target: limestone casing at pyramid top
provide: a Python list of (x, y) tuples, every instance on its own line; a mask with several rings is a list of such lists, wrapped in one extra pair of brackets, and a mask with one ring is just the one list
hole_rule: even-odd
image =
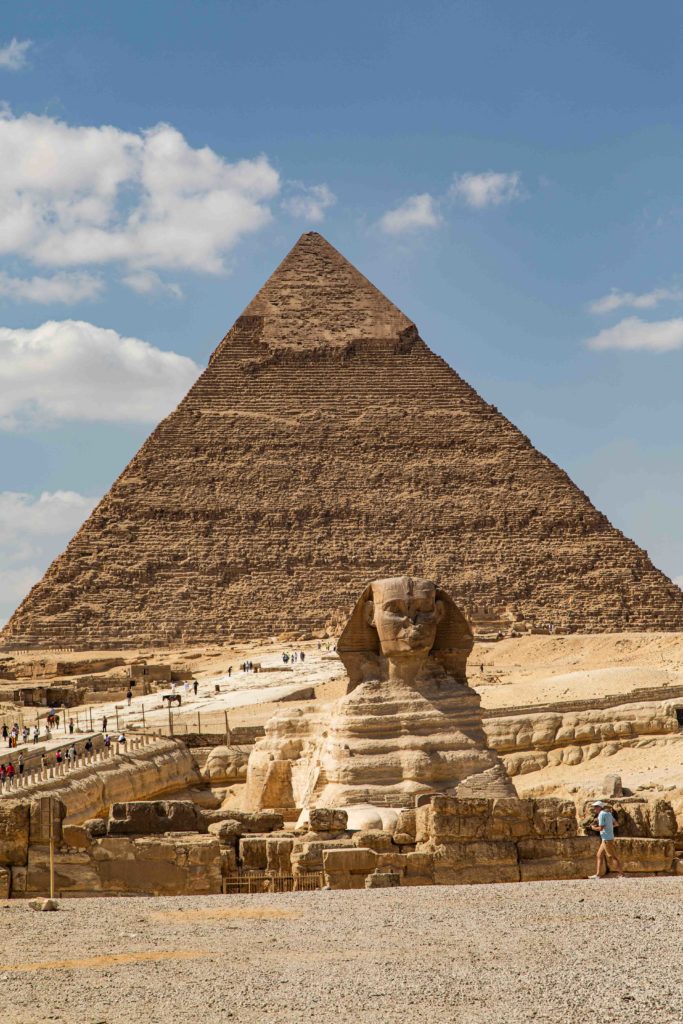
[(406, 331), (416, 331), (413, 322), (400, 310), (320, 234), (311, 231), (302, 235), (244, 311), (243, 317), (263, 317), (259, 340), (271, 347), (313, 347), (322, 344), (342, 347), (356, 340), (395, 341)]

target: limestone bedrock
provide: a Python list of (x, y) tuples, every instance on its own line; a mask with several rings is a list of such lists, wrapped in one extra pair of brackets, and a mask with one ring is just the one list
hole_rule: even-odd
[(416, 795), (441, 792), (468, 796), (515, 796), (515, 791), (496, 752), (488, 748), (482, 724), (479, 695), (467, 685), (466, 662), (473, 644), (471, 627), (449, 596), (431, 581), (403, 576), (372, 581), (362, 592), (336, 648), (348, 674), (347, 694), (323, 711), (281, 712), (267, 723), (265, 737), (256, 744), (249, 758), (245, 799), (249, 807), (303, 808), (402, 808), (414, 806)]

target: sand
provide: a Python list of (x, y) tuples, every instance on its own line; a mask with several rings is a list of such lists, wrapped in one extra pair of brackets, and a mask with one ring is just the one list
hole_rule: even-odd
[(57, 914), (36, 914), (20, 901), (1, 906), (0, 1018), (16, 1024), (138, 1024), (226, 1024), (340, 1024), (425, 1024), (437, 1021), (482, 1024), (537, 1022), (584, 1024), (588, 1020), (675, 1024), (683, 1021), (680, 945), (675, 937), (681, 929), (683, 881), (676, 878), (592, 882), (588, 881), (312, 893), (271, 896), (201, 897), (62, 900)]

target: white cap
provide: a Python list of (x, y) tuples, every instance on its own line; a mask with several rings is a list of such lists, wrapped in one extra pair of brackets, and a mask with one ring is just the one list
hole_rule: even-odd
[(604, 807), (605, 803), (603, 801), (597, 800), (599, 801), (594, 801), (592, 804), (593, 807)]

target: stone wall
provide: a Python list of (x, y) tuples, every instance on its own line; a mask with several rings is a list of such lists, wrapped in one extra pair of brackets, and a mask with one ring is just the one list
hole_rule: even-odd
[(562, 764), (575, 765), (603, 754), (615, 753), (621, 746), (631, 745), (642, 737), (678, 734), (679, 726), (676, 715), (675, 702), (660, 701), (656, 702), (630, 703), (615, 707), (566, 712), (559, 710), (485, 718), (484, 726), (489, 744), (500, 754), (510, 776), (529, 773), (550, 766)]
[[(258, 891), (277, 891), (277, 878), (291, 877), (295, 888), (314, 876), (334, 889), (435, 884), (462, 884), (588, 877), (594, 871), (598, 837), (579, 835), (573, 804), (567, 801), (502, 799), (493, 801), (436, 796), (427, 806), (401, 812), (395, 832), (370, 829), (348, 832), (346, 812), (339, 809), (313, 809), (307, 833), (284, 831), (282, 818), (271, 812), (203, 811), (186, 801), (143, 801), (114, 806), (108, 822), (98, 819), (76, 827), (63, 822), (64, 809), (59, 801), (44, 797), (31, 803), (15, 801), (0, 802), (0, 895), (18, 897), (47, 893), (49, 885), (49, 817), (52, 812), (55, 843), (55, 890), (58, 895), (139, 894), (159, 895), (219, 893), (236, 879), (253, 880)], [(672, 838), (641, 835), (616, 839), (616, 850), (627, 872), (636, 874), (683, 873)]]

